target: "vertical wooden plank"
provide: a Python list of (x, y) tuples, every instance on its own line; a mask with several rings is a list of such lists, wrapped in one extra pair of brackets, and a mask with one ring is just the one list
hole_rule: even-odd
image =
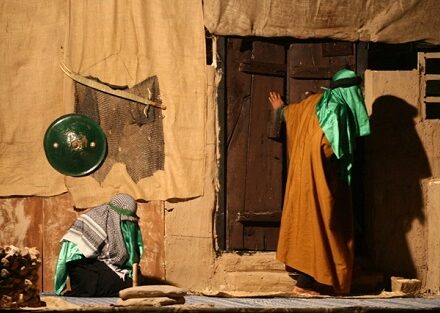
[(81, 212), (75, 211), (70, 194), (66, 193), (58, 196), (44, 198), (42, 207), (40, 209), (43, 213), (43, 292), (53, 292), (53, 282), (56, 264), (58, 257), (60, 245), (60, 241), (62, 237)]
[[(42, 217), (42, 199), (35, 197), (13, 197), (9, 198), (0, 198), (0, 225), (2, 229), (0, 233), (0, 246), (13, 245), (19, 248), (30, 247), (36, 247), (40, 253), (40, 257), (43, 262)], [(41, 291), (42, 289), (43, 266), (41, 266), (39, 270), (39, 280), (38, 287)]]
[[(283, 181), (283, 156), (282, 143), (273, 140), (268, 137), (268, 128), (271, 108), (268, 99), (269, 91), (275, 90), (284, 95), (284, 77), (277, 77), (262, 75), (253, 75), (252, 85), (251, 106), (248, 141), (246, 167), (245, 204), (241, 212), (262, 213), (281, 212), (282, 208)], [(245, 248), (251, 250), (267, 250), (274, 247), (277, 241), (277, 230), (269, 235), (269, 230), (274, 226), (263, 223), (245, 225), (244, 244)], [(253, 46), (252, 54), (254, 62), (262, 62), (274, 64), (285, 64), (286, 59), (284, 46), (272, 43), (256, 41)]]
[[(227, 192), (226, 197), (228, 221), (228, 249), (251, 250), (275, 250), (278, 237), (278, 226), (272, 222), (268, 223), (259, 214), (265, 214), (280, 213), (282, 208), (283, 182), (283, 144), (268, 138), (268, 129), (270, 118), (270, 105), (268, 101), (268, 92), (274, 89), (284, 94), (286, 65), (286, 51), (284, 43), (251, 38), (241, 39), (234, 38), (228, 40), (226, 69), (227, 103), (227, 144)], [(259, 216), (258, 221), (253, 220), (253, 216)]]
[[(217, 157), (219, 157), (218, 163), (221, 164), (218, 169), (218, 177), (220, 188), (218, 191), (218, 207), (215, 214), (215, 229), (217, 236), (217, 241), (218, 247), (222, 250), (226, 250), (226, 230), (227, 226), (226, 213), (227, 213), (226, 206), (226, 197), (227, 193), (225, 188), (226, 184), (226, 154), (227, 148), (225, 135), (226, 131), (225, 127), (218, 127), (218, 140), (219, 140)], [(217, 102), (218, 108), (217, 113), (217, 117), (222, 126), (226, 119), (226, 110), (227, 106), (226, 101), (226, 88), (225, 79), (221, 79), (217, 88)], [(218, 40), (218, 47), (217, 52), (221, 61), (226, 59), (226, 38), (221, 36)], [(218, 66), (222, 73), (226, 73), (226, 66), (224, 62), (219, 62)]]
[[(365, 138), (358, 138), (356, 144), (356, 148), (354, 156), (353, 174), (352, 181), (353, 207), (355, 225), (359, 225), (355, 229), (355, 242), (356, 254), (365, 257), (367, 254), (368, 248), (366, 234), (366, 221), (365, 198), (365, 184), (364, 180), (365, 176)], [(356, 44), (356, 71), (357, 75), (361, 76), (363, 80), (362, 87), (363, 90), (365, 80), (364, 75), (368, 65), (368, 43), (361, 42)]]
[(252, 46), (248, 45), (245, 40), (234, 38), (229, 38), (227, 42), (227, 73), (226, 77), (227, 99), (227, 121), (226, 134), (227, 156), (226, 165), (227, 169), (226, 178), (226, 185), (227, 229), (227, 249), (243, 249), (243, 227), (240, 223), (236, 221), (240, 209), (244, 207), (244, 187), (246, 183), (246, 157), (247, 150), (242, 148), (247, 146), (249, 126), (249, 120), (251, 97), (251, 75), (239, 72), (238, 68), (241, 61), (250, 57), (251, 50)]
[(144, 253), (140, 261), (141, 272), (145, 275), (163, 279), (165, 278), (165, 262), (164, 233), (165, 228), (164, 215), (164, 201), (152, 201), (147, 203), (138, 203), (138, 215), (140, 219), (139, 223), (144, 241)]
[[(246, 201), (244, 211), (250, 210), (252, 212), (272, 212), (281, 210), (282, 176), (282, 144), (269, 138), (268, 129), (271, 112), (271, 108), (268, 99), (269, 91), (276, 90), (283, 94), (284, 92), (284, 78), (266, 76), (262, 75), (254, 75), (252, 87), (252, 100), (249, 130), (249, 138), (247, 168)], [(283, 63), (285, 58), (284, 48), (278, 45), (259, 42), (254, 43), (253, 53), (255, 61), (264, 60), (276, 63)]]

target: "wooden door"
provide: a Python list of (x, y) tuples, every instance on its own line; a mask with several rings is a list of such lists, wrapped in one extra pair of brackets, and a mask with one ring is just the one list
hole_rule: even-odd
[(332, 76), (339, 70), (343, 68), (349, 68), (356, 71), (356, 61), (355, 44), (348, 42), (329, 42), (327, 43), (294, 43), (290, 46), (288, 54), (288, 98), (290, 103), (295, 103), (301, 100), (310, 92), (319, 93), (324, 91), (321, 87), (328, 87)]
[(274, 250), (276, 246), (279, 220), (282, 207), (283, 147), (282, 143), (268, 138), (268, 116), (270, 116), (270, 106), (268, 100), (268, 94), (270, 90), (279, 90), (284, 93), (286, 72), (286, 49), (284, 45), (260, 40), (230, 38), (227, 42), (226, 88), (227, 92), (227, 116), (226, 139), (227, 153), (226, 174), (226, 201), (228, 226), (227, 233), (228, 238), (227, 245), (227, 250)]
[(268, 100), (269, 91), (275, 90), (286, 96), (288, 102), (294, 103), (304, 98), (307, 92), (320, 92), (322, 86), (328, 86), (332, 75), (341, 68), (355, 66), (355, 49), (352, 43), (290, 43), (283, 39), (275, 40), (248, 38), (227, 38), (226, 45), (225, 85), (226, 89), (226, 126), (225, 145), (226, 163), (225, 167), (226, 203), (225, 213), (226, 217), (226, 250), (243, 250), (272, 251), (276, 249), (284, 192), (284, 179), (286, 171), (284, 140), (276, 141), (268, 137), (268, 129), (271, 109)]

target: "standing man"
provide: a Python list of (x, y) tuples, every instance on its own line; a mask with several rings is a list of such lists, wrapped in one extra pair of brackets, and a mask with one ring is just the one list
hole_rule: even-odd
[(353, 215), (350, 186), (356, 137), (370, 134), (369, 122), (360, 86), (361, 80), (352, 70), (342, 69), (333, 76), (330, 87), (322, 94), (314, 94), (298, 103), (285, 106), (278, 92), (270, 92), (269, 99), (273, 109), (286, 124), (288, 163), (288, 171), (277, 253), (277, 259), (285, 264), (288, 272), (297, 282), (293, 292), (297, 294), (312, 295), (319, 294), (317, 286), (327, 287), (331, 294), (350, 294), (354, 254), (354, 244)]
[(63, 295), (82, 297), (105, 297), (118, 296), (119, 291), (133, 286), (132, 273), (133, 264), (139, 262), (143, 252), (143, 242), (141, 232), (138, 225), (137, 208), (137, 202), (129, 195), (122, 192), (113, 196), (109, 202), (89, 210), (78, 218), (63, 237), (56, 267), (54, 283), (55, 293), (61, 295), (66, 287), (66, 281), (69, 276), (71, 289)]

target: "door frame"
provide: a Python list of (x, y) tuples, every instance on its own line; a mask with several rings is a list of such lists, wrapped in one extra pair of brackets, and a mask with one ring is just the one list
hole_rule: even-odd
[[(217, 207), (215, 212), (214, 221), (216, 236), (216, 245), (219, 251), (233, 251), (228, 248), (228, 221), (227, 217), (228, 213), (226, 207), (227, 203), (226, 182), (227, 154), (226, 156), (227, 147), (225, 127), (227, 122), (227, 99), (226, 80), (225, 78), (228, 73), (226, 68), (227, 60), (226, 46), (227, 38), (244, 38), (246, 37), (226, 36), (219, 36), (217, 39), (217, 52), (220, 62), (218, 62), (218, 68), (224, 74), (218, 86), (217, 93), (218, 116), (219, 126), (218, 138), (219, 160), (218, 178), (220, 186), (217, 195)], [(368, 58), (368, 43), (357, 42), (355, 45), (355, 62), (356, 66), (355, 71), (363, 78), (364, 73), (367, 68)], [(357, 199), (353, 199), (359, 203), (357, 203), (361, 210), (358, 214), (363, 217), (363, 183), (359, 181), (354, 187), (361, 196)], [(326, 43), (339, 42), (334, 40), (297, 40), (293, 38), (289, 38), (292, 44), (297, 43)], [(286, 89), (286, 93), (289, 94), (289, 83), (287, 83)], [(257, 37), (251, 37), (254, 39), (260, 39)], [(261, 38), (264, 40), (268, 40), (268, 38)]]

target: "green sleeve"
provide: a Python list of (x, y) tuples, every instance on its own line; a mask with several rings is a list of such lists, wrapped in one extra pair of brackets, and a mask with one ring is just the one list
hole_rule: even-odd
[(76, 260), (80, 259), (84, 257), (78, 248), (75, 244), (69, 241), (62, 241), (60, 250), (56, 266), (54, 278), (54, 290), (57, 295), (61, 295), (66, 286), (66, 283), (68, 275), (66, 263), (70, 261)]
[(137, 223), (129, 221), (121, 221), (121, 228), (123, 236), (127, 251), (129, 256), (126, 262), (124, 263), (123, 268), (129, 270), (129, 275), (132, 276), (132, 267), (134, 263), (139, 263), (141, 257), (143, 253), (143, 244), (142, 235), (139, 227)]

